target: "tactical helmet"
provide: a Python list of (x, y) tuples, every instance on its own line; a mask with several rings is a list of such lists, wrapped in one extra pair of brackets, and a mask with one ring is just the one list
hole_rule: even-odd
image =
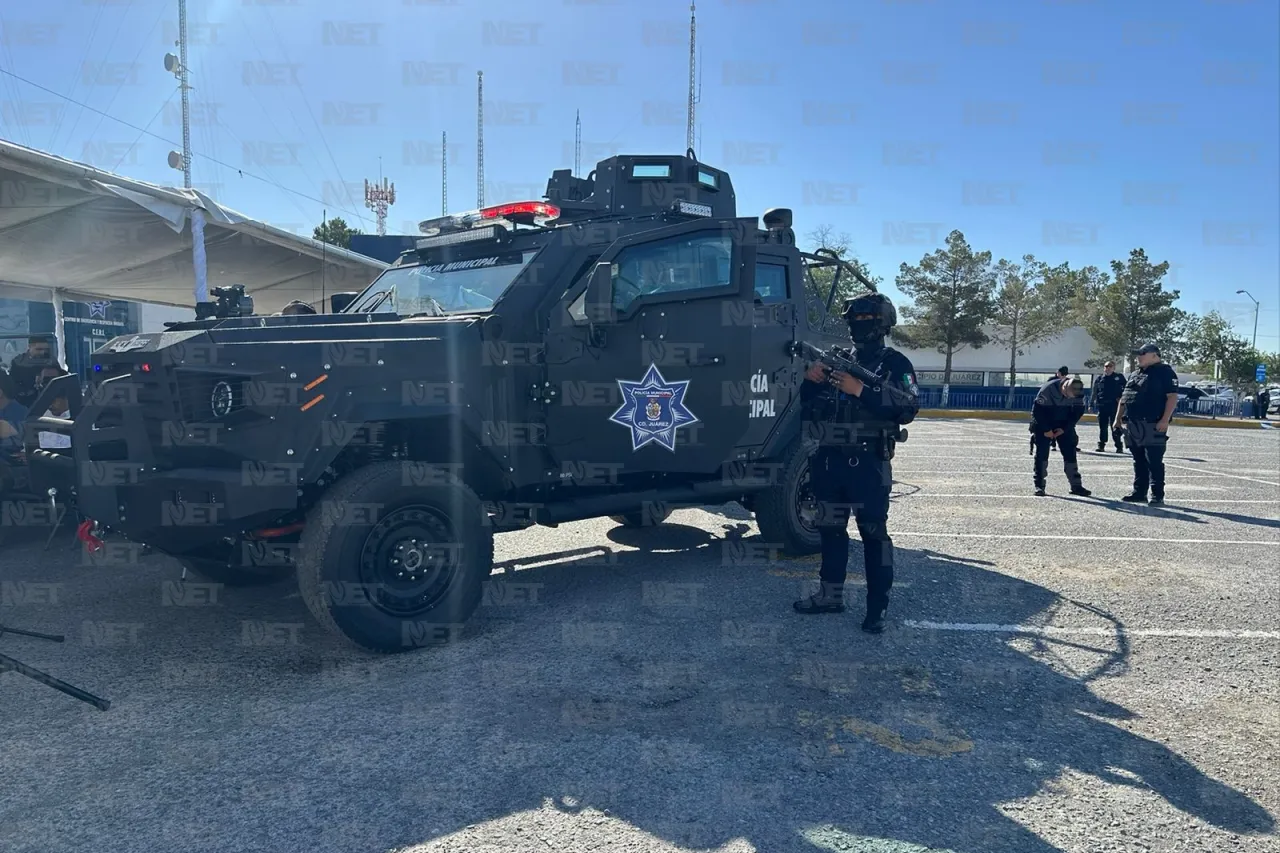
[[(849, 325), (851, 337), (855, 343), (869, 344), (877, 342), (884, 338), (897, 323), (897, 313), (892, 301), (882, 293), (869, 293), (847, 301), (843, 313), (844, 318)], [(875, 320), (854, 320), (857, 314), (875, 315)]]

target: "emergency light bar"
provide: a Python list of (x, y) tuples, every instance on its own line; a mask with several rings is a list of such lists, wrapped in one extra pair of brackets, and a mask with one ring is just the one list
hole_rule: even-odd
[(430, 237), (448, 231), (464, 231), (477, 224), (531, 224), (537, 226), (542, 226), (559, 218), (561, 211), (557, 206), (542, 201), (526, 201), (508, 203), (424, 221), (419, 224), (420, 231)]
[(494, 224), (481, 228), (447, 232), (434, 237), (430, 236), (419, 238), (415, 241), (415, 247), (420, 250), (442, 246), (489, 240), (493, 240), (499, 236), (500, 228)]

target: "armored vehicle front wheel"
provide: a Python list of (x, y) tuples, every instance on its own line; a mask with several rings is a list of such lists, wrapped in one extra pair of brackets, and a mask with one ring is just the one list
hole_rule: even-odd
[(817, 554), (821, 549), (821, 538), (813, 522), (816, 506), (810, 482), (809, 462), (816, 448), (812, 443), (797, 438), (782, 457), (779, 481), (768, 489), (754, 495), (752, 499), (753, 510), (762, 536), (766, 542), (779, 545), (784, 552), (795, 555)]
[(399, 652), (448, 641), (480, 604), (484, 580), (492, 571), (493, 531), (486, 523), (481, 502), (470, 488), (442, 473), (437, 484), (406, 484), (400, 463), (386, 462), (363, 468), (343, 479), (310, 511), (301, 542), (297, 571), (300, 592), (309, 610), (321, 625), (368, 649), (380, 652)]
[(284, 560), (272, 559), (270, 553), (263, 548), (245, 547), (242, 545), (227, 546), (193, 555), (183, 555), (178, 558), (182, 565), (195, 574), (209, 581), (233, 587), (265, 586), (285, 580), (293, 573), (293, 566)]

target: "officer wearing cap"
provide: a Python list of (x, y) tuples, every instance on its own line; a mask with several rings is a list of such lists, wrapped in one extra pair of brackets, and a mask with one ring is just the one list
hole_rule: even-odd
[(912, 422), (919, 410), (918, 389), (913, 365), (906, 356), (885, 344), (885, 337), (898, 320), (892, 301), (880, 293), (872, 293), (847, 302), (844, 312), (858, 363), (884, 380), (875, 388), (844, 372), (832, 370), (818, 360), (807, 369), (800, 394), (809, 437), (817, 440), (818, 448), (810, 461), (810, 481), (820, 509), (816, 523), (821, 539), (820, 592), (793, 604), (798, 612), (808, 614), (839, 613), (845, 610), (844, 591), (849, 554), (848, 517), (854, 515), (863, 546), (867, 599), (862, 631), (882, 633), (894, 575), (893, 546), (887, 530), (894, 448), (901, 427)]
[(1113, 427), (1118, 430), (1124, 429), (1126, 441), (1134, 460), (1134, 483), (1132, 493), (1121, 498), (1127, 502), (1146, 502), (1150, 490), (1150, 505), (1163, 504), (1165, 488), (1165, 466), (1163, 460), (1167, 444), (1170, 420), (1177, 403), (1177, 376), (1175, 371), (1161, 360), (1160, 348), (1152, 342), (1134, 351), (1140, 367), (1130, 377), (1123, 392)]

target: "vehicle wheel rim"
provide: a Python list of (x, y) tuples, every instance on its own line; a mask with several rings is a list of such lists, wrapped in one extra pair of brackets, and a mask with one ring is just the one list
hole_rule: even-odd
[(393, 510), (378, 520), (367, 536), (360, 552), (360, 577), (372, 605), (386, 614), (401, 618), (413, 617), (434, 609), (451, 589), (461, 567), (459, 545), (446, 518), (430, 507), (408, 506)]
[(816, 511), (816, 499), (812, 488), (810, 463), (806, 461), (797, 481), (794, 510), (801, 529), (810, 534), (817, 535), (817, 526), (813, 522), (813, 515)]

